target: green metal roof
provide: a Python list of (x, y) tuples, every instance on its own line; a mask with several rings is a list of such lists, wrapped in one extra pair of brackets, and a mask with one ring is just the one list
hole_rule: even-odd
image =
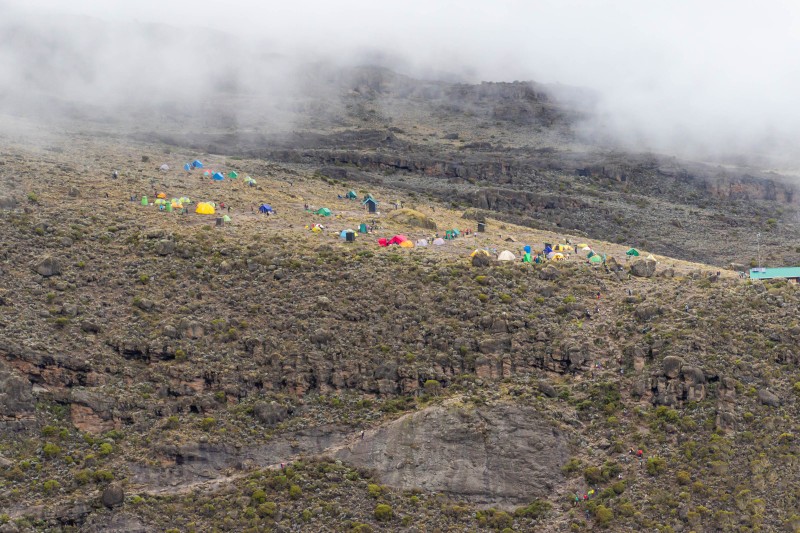
[(750, 279), (763, 279), (786, 278), (800, 278), (800, 267), (780, 267), (778, 268), (762, 268), (763, 272), (762, 272), (755, 268), (750, 270)]

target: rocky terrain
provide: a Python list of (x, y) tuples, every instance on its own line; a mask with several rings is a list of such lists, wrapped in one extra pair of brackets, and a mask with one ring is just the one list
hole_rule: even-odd
[[(592, 110), (573, 91), (527, 83), (469, 85), (421, 81), (373, 68), (315, 72), (307, 89), (294, 96), (292, 128), (279, 132), (215, 118), (236, 115), (222, 103), (204, 126), (168, 107), (160, 108), (158, 128), (147, 117), (66, 121), (62, 133), (25, 119), (5, 117), (0, 147), (0, 531), (527, 531), (800, 531), (800, 330), (797, 286), (782, 281), (751, 283), (734, 272), (758, 261), (775, 266), (799, 261), (795, 186), (787, 177), (751, 168), (682, 161), (660, 155), (624, 153), (581, 136), (579, 125)], [(497, 252), (567, 242), (586, 242), (608, 260), (592, 267), (583, 254), (544, 264), (494, 261)], [(416, 242), (458, 228), (463, 233), (443, 246), (382, 248), (376, 241), (402, 232)], [(189, 214), (161, 211), (151, 203), (159, 194), (193, 199)], [(197, 157), (210, 169), (240, 174), (219, 182), (181, 168)], [(364, 223), (375, 228), (349, 244), (339, 233)], [(217, 202), (217, 216), (194, 214), (197, 201)], [(370, 193), (379, 201), (378, 214), (367, 214), (359, 200)], [(491, 260), (469, 258), (475, 248), (491, 249)], [(275, 208), (270, 217), (257, 212), (262, 201)], [(626, 258), (630, 245), (642, 250), (640, 258)], [(236, 93), (229, 100), (234, 108), (248, 96)], [(313, 214), (320, 207), (331, 208), (331, 218)]]

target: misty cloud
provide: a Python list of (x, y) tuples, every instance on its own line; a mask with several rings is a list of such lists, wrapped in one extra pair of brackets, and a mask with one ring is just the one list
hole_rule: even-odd
[[(352, 0), (338, 2), (304, 1), (272, 3), (238, 0), (225, 2), (74, 0), (66, 4), (56, 0), (0, 1), (0, 96), (35, 107), (48, 98), (98, 105), (123, 106), (132, 102), (198, 108), (211, 105), (224, 94), (246, 93), (265, 107), (250, 105), (264, 120), (290, 120), (282, 97), (297, 94), (303, 68), (310, 64), (349, 65), (376, 63), (413, 76), (474, 82), (528, 80), (590, 88), (597, 96), (592, 108), (596, 119), (583, 125), (580, 132), (593, 139), (622, 143), (635, 149), (685, 153), (694, 157), (722, 157), (744, 152), (776, 158), (796, 150), (800, 109), (793, 100), (800, 91), (800, 73), (792, 64), (800, 49), (800, 38), (796, 33), (800, 4), (784, 0), (759, 6), (744, 1), (633, 1), (594, 2), (574, 0), (520, 2), (430, 1), (415, 0), (390, 4)], [(235, 125), (248, 114), (236, 109)]]

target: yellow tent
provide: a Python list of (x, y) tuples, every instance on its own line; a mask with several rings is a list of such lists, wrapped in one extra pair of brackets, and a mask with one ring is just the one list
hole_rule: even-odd
[(320, 226), (316, 225), (311, 228), (311, 231), (317, 233), (322, 232), (322, 228)]
[(475, 249), (470, 255), (470, 257), (473, 257), (478, 254), (489, 255), (490, 255), (488, 251), (481, 249)]
[(157, 194), (157, 198), (162, 199), (166, 199), (166, 194), (163, 192), (161, 192)]
[(405, 248), (410, 248), (414, 247), (414, 243), (412, 241), (408, 240), (407, 240), (400, 243), (399, 246)]
[(588, 244), (584, 243), (579, 243), (578, 245), (577, 243), (577, 248), (580, 249), (587, 247), (588, 247)]
[(572, 251), (573, 249), (570, 245), (562, 244), (556, 244), (553, 250), (559, 252), (568, 251)]
[(556, 261), (562, 261), (565, 259), (563, 254), (557, 253), (556, 253), (552, 256), (551, 260)]
[(197, 204), (196, 213), (201, 214), (207, 215), (211, 215), (215, 214), (215, 210), (212, 205), (208, 203), (201, 202)]

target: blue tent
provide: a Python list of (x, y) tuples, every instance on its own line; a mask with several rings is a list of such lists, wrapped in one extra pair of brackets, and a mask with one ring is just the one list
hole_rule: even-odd
[(261, 204), (260, 208), (259, 206), (259, 211), (262, 213), (269, 213), (273, 212), (273, 208), (268, 204)]
[(546, 255), (553, 251), (551, 246), (548, 243), (543, 250), (544, 255)]
[(198, 160), (194, 160), (191, 165), (195, 168), (203, 168), (203, 166), (202, 162)]
[(212, 179), (216, 181), (220, 181), (224, 180), (225, 176), (221, 173), (219, 172), (215, 172), (212, 177)]
[(530, 254), (531, 252), (531, 247), (529, 245), (525, 245), (524, 248), (525, 253)]
[(193, 167), (192, 168), (191, 164), (188, 163), (183, 166), (184, 170), (188, 172), (189, 171), (191, 171)]

